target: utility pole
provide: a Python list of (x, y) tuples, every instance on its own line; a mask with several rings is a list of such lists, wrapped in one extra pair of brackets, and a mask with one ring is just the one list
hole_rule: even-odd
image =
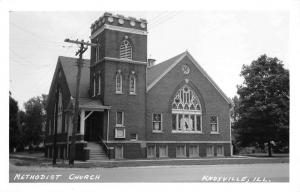
[(80, 95), (79, 94), (79, 88), (81, 76), (81, 70), (83, 63), (82, 55), (88, 48), (88, 46), (93, 46), (93, 47), (97, 46), (97, 44), (81, 41), (75, 40), (65, 39), (65, 42), (71, 43), (78, 44), (80, 45), (79, 49), (76, 53), (75, 56), (79, 55), (79, 59), (77, 61), (78, 67), (76, 83), (76, 87), (75, 104), (73, 118), (73, 126), (71, 142), (69, 160), (69, 165), (74, 165), (75, 153), (75, 148), (76, 134), (75, 134), (78, 128), (79, 100)]

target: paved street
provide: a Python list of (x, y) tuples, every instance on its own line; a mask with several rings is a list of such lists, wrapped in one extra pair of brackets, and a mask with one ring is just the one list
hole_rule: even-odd
[(105, 168), (61, 168), (29, 166), (17, 166), (10, 163), (10, 182), (205, 182), (207, 181), (212, 182), (216, 181), (221, 182), (233, 181), (244, 182), (254, 182), (252, 181), (261, 182), (263, 181), (268, 182), (289, 182), (289, 163), (276, 163), (274, 164), (258, 164), (208, 165), (169, 166), (131, 167)]

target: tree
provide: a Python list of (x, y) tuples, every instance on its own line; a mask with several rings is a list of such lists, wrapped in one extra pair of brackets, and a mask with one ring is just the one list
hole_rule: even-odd
[(28, 100), (24, 105), (25, 110), (24, 129), (24, 140), (25, 144), (30, 145), (35, 145), (39, 144), (42, 140), (42, 127), (46, 119), (46, 116), (45, 107), (47, 96), (45, 95), (41, 95), (43, 96), (34, 97)]
[(240, 146), (244, 146), (255, 145), (264, 146), (264, 142), (268, 144), (268, 152), (269, 156), (272, 156), (272, 143), (273, 141), (280, 145), (284, 145), (288, 146), (289, 140), (289, 71), (283, 68), (282, 62), (276, 58), (272, 58), (262, 55), (258, 59), (253, 61), (250, 65), (243, 65), (242, 70), (240, 75), (244, 78), (243, 84), (238, 86), (238, 92), (239, 98), (235, 100), (236, 106), (233, 115), (234, 122), (232, 126), (235, 134), (235, 139)]
[(9, 144), (10, 152), (12, 152), (14, 148), (17, 148), (20, 144), (21, 135), (20, 131), (18, 113), (19, 113), (18, 102), (11, 96), (11, 92), (9, 92)]

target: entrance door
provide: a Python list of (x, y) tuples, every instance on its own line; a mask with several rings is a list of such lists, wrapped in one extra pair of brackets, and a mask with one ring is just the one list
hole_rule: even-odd
[(87, 141), (95, 141), (99, 140), (97, 138), (102, 136), (101, 132), (103, 132), (103, 112), (94, 111), (86, 120), (85, 123), (85, 133), (84, 140)]

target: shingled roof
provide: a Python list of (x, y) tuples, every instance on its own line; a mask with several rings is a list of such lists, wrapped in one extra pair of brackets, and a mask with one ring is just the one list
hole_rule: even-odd
[(157, 64), (153, 66), (148, 69), (147, 70), (147, 76), (146, 84), (147, 82), (147, 87), (153, 82), (161, 75), (175, 62), (182, 57), (185, 53), (184, 51), (183, 53), (182, 53), (171, 58), (161, 63)]
[[(186, 51), (173, 57), (159, 64), (155, 65), (147, 70), (146, 81), (147, 91), (153, 87), (164, 75), (180, 61), (186, 56), (188, 57), (212, 84), (219, 92), (224, 98), (227, 102), (231, 104), (232, 102), (216, 84), (211, 78), (189, 53)], [(76, 85), (77, 66), (76, 61), (77, 63), (77, 58), (73, 58), (69, 57), (59, 56), (58, 63), (62, 66), (70, 92), (72, 97), (75, 97)], [(80, 98), (88, 98), (89, 96), (88, 92), (90, 84), (90, 60), (84, 59), (84, 66), (82, 67), (80, 87)], [(57, 71), (56, 69), (55, 73), (56, 75)], [(51, 93), (51, 87), (50, 90)]]
[[(69, 89), (70, 92), (72, 97), (75, 97), (76, 93), (76, 86), (77, 66), (77, 58), (73, 58), (69, 57), (59, 56), (59, 61), (63, 69)], [(83, 59), (84, 63), (81, 71), (80, 90), (80, 97), (89, 97), (88, 91), (89, 89), (90, 74), (90, 70), (89, 65), (90, 67), (90, 61), (86, 59)]]

